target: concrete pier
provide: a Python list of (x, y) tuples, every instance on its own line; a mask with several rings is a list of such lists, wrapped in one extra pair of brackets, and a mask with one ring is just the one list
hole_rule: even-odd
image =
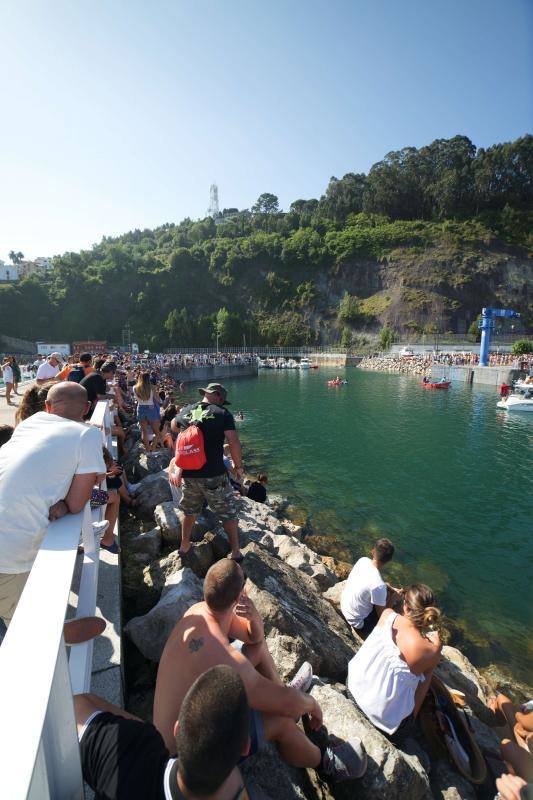
[(462, 382), (472, 384), (482, 384), (494, 386), (498, 386), (504, 383), (511, 384), (520, 377), (521, 373), (519, 369), (514, 369), (508, 366), (495, 366), (483, 367), (471, 365), (454, 365), (436, 364), (431, 367), (431, 379), (439, 380), (443, 377), (449, 378), (454, 382)]

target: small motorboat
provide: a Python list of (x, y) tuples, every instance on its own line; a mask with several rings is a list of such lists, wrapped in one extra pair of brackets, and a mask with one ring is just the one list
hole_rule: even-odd
[(533, 412), (533, 389), (530, 388), (523, 393), (514, 393), (505, 398), (502, 398), (497, 404), (498, 408), (511, 412)]
[(311, 364), (310, 359), (306, 357), (302, 357), (299, 363), (299, 369), (303, 370), (305, 369), (309, 369), (311, 368)]
[(328, 387), (339, 386), (348, 384), (348, 381), (344, 380), (328, 380), (327, 383)]
[(448, 389), (452, 382), (448, 380), (434, 381), (427, 381), (422, 381), (421, 384), (422, 387), (428, 389)]

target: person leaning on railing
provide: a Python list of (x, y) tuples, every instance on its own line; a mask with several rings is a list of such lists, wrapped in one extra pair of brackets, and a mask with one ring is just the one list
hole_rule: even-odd
[(81, 512), (91, 496), (93, 486), (105, 473), (100, 430), (82, 423), (89, 406), (86, 390), (75, 382), (61, 382), (51, 387), (45, 402), (46, 410), (35, 413), (17, 426), (12, 437), (0, 450), (0, 516), (2, 532), (0, 540), (0, 617), (9, 624), (50, 521), (57, 519), (67, 514)]

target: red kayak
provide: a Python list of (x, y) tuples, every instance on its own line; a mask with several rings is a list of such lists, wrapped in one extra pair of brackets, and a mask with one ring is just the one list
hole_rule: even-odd
[(421, 387), (428, 389), (448, 389), (452, 381), (446, 381), (444, 382), (421, 382)]

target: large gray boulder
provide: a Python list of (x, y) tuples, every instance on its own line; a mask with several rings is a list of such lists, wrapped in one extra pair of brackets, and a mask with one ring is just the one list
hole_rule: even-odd
[(128, 549), (134, 553), (141, 554), (148, 556), (150, 560), (156, 558), (160, 553), (162, 541), (161, 529), (157, 527), (148, 532), (139, 534), (128, 541)]
[(167, 501), (156, 506), (154, 512), (154, 517), (157, 524), (160, 529), (163, 540), (168, 544), (180, 545), (181, 539), (181, 520), (177, 509), (172, 501)]
[(203, 599), (203, 583), (190, 569), (184, 568), (172, 574), (168, 579), (159, 601), (156, 606), (143, 616), (131, 619), (124, 628), (124, 632), (129, 636), (145, 658), (155, 662), (159, 661), (167, 639), (176, 623), (191, 606)]
[(146, 477), (147, 475), (156, 473), (168, 467), (173, 456), (172, 452), (165, 448), (151, 452), (144, 451), (140, 453), (136, 467), (136, 471), (140, 479)]
[(381, 733), (373, 726), (352, 701), (343, 696), (331, 686), (319, 683), (312, 687), (311, 693), (322, 709), (324, 722), (329, 734), (347, 742), (351, 737), (357, 737), (362, 740), (368, 756), (368, 766), (366, 774), (361, 779), (340, 784), (331, 788), (331, 793), (336, 800), (351, 800), (356, 797), (360, 800), (433, 800), (427, 775), (418, 757), (404, 752), (396, 747)]
[(430, 774), (430, 780), (433, 796), (437, 800), (476, 800), (477, 796), (473, 785), (455, 771), (449, 761), (441, 759), (433, 762)]
[(309, 775), (310, 771), (291, 767), (284, 762), (273, 745), (265, 744), (258, 752), (240, 765), (240, 769), (250, 794), (263, 800), (329, 800), (330, 795), (323, 792), (317, 781), (311, 781)]
[(245, 497), (241, 497), (239, 505), (239, 527), (241, 534), (243, 544), (256, 540), (259, 535), (269, 532), (269, 533), (280, 534), (284, 533), (284, 529), (281, 522), (267, 505), (256, 502)]
[(306, 575), (297, 571), (272, 555), (261, 545), (251, 543), (242, 551), (245, 556), (243, 567), (249, 579), (248, 592), (264, 622), (267, 643), (283, 680), (289, 678), (304, 659), (310, 661), (316, 674), (335, 680), (345, 681), (348, 662), (353, 655), (357, 647), (339, 616), (317, 590), (315, 582)]
[(340, 606), (342, 594), (346, 585), (347, 581), (345, 580), (336, 583), (330, 588), (323, 593), (323, 597), (332, 605), (339, 614), (341, 614)]
[(138, 482), (148, 475), (156, 473), (168, 467), (173, 454), (166, 448), (147, 453), (142, 443), (138, 442), (126, 453), (123, 462), (128, 476), (132, 482)]
[[(154, 517), (158, 526), (160, 527), (163, 539), (166, 544), (179, 546), (181, 542), (181, 534), (183, 514), (176, 506), (173, 501), (169, 501), (159, 504), (154, 511)], [(206, 509), (202, 514), (198, 516), (193, 526), (191, 536), (191, 541), (196, 542), (201, 541), (207, 531), (212, 531), (217, 525), (216, 519), (212, 513)]]
[(135, 508), (135, 512), (137, 515), (147, 519), (153, 518), (154, 509), (157, 505), (171, 500), (172, 496), (168, 480), (168, 475), (167, 471), (163, 470), (157, 473), (149, 475), (142, 480), (138, 489), (137, 496), (139, 503)]
[(259, 543), (265, 547), (274, 555), (293, 568), (302, 572), (315, 580), (320, 590), (324, 591), (333, 586), (337, 580), (336, 575), (326, 567), (319, 556), (312, 550), (292, 536), (286, 535), (279, 535), (269, 532), (262, 535), (259, 539)]
[(467, 704), (477, 716), (489, 725), (495, 721), (492, 713), (487, 707), (487, 702), (492, 691), (489, 684), (467, 658), (456, 648), (449, 646), (443, 646), (440, 663), (436, 669), (436, 673), (449, 688), (457, 689), (464, 693)]

